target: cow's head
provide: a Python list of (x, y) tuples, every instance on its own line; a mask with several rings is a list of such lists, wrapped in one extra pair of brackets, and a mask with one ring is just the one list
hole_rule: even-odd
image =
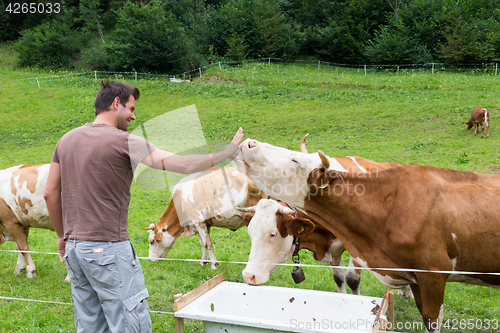
[(154, 261), (158, 261), (150, 258), (164, 258), (172, 247), (177, 238), (182, 235), (191, 236), (193, 233), (193, 229), (189, 225), (181, 228), (180, 232), (175, 232), (173, 235), (168, 232), (168, 227), (159, 228), (154, 224), (150, 224), (149, 227), (145, 228), (149, 234), (149, 260)]
[(272, 197), (277, 198), (294, 205), (303, 206), (304, 199), (308, 193), (307, 180), (310, 172), (314, 169), (322, 166), (324, 162), (318, 153), (309, 154), (300, 152), (293, 151), (283, 148), (274, 146), (251, 139), (246, 139), (240, 146), (243, 160), (239, 163), (235, 163), (238, 170), (246, 174), (259, 188)]
[(474, 125), (474, 122), (472, 118), (467, 122), (466, 121), (467, 129), (471, 129)]
[(310, 233), (314, 230), (314, 225), (310, 220), (294, 217), (292, 209), (283, 206), (271, 199), (261, 199), (257, 205), (248, 209), (251, 213), (245, 214), (244, 219), (252, 243), (249, 259), (246, 267), (242, 272), (244, 280), (249, 284), (256, 285), (262, 284), (268, 281), (270, 274), (277, 268), (279, 264), (289, 259), (294, 251), (294, 246), (293, 242), (294, 236), (304, 236)]

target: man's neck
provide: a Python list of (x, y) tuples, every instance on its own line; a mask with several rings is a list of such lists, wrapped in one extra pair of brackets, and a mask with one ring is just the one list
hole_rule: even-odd
[(108, 124), (112, 126), (117, 127), (116, 119), (113, 115), (113, 113), (110, 109), (110, 111), (104, 111), (98, 114), (95, 119), (93, 123), (94, 124)]

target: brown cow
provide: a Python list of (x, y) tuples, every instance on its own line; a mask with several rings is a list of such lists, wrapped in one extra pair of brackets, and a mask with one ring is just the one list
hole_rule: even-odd
[[(478, 175), (480, 174), (416, 165), (394, 167), (372, 173), (357, 173), (331, 170), (331, 161), (323, 153), (318, 152), (322, 165), (311, 170), (307, 176), (285, 177), (266, 178), (266, 165), (253, 157), (264, 154), (256, 149), (259, 145), (246, 139), (241, 145), (247, 175), (267, 193), (304, 209), (307, 213), (339, 238), (358, 264), (369, 268), (379, 280), (387, 286), (397, 288), (410, 285), (418, 308), (428, 331), (439, 333), (446, 282), (462, 282), (500, 288), (500, 263), (497, 252), (500, 247), (500, 207), (496, 203), (500, 201), (500, 175)], [(288, 170), (285, 152), (267, 147), (266, 153), (274, 158), (264, 160), (270, 170)], [(381, 270), (375, 268), (388, 268), (394, 270)], [(462, 272), (476, 272), (471, 275)]]
[(484, 108), (475, 108), (471, 113), (471, 117), (467, 123), (466, 124), (467, 126), (468, 124), (467, 129), (474, 127), (474, 135), (478, 134), (479, 126), (482, 128), (481, 137), (482, 139), (484, 135), (484, 129), (486, 125), (487, 130), (487, 134), (486, 136), (488, 139), (489, 135), (489, 131), (490, 115), (488, 110)]

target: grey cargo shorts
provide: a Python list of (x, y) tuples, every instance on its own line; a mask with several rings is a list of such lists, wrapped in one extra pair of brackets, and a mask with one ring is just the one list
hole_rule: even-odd
[(76, 331), (94, 333), (103, 332), (138, 333), (151, 332), (151, 322), (147, 298), (150, 297), (145, 286), (144, 277), (139, 260), (130, 241), (112, 242), (94, 242), (69, 239), (66, 244), (66, 254), (64, 258), (71, 281), (71, 287), (74, 305)]

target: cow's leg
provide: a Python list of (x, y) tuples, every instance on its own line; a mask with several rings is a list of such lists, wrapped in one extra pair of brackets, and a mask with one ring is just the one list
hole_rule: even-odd
[(485, 137), (484, 136), (484, 128), (485, 126), (483, 122), (480, 126), (481, 126), (481, 138)]
[(26, 270), (26, 277), (30, 278), (37, 277), (35, 273), (36, 269), (35, 265), (33, 261), (30, 253), (23, 252), (21, 251), (29, 251), (29, 246), (27, 241), (29, 233), (29, 228), (23, 230), (19, 225), (20, 232), (19, 235), (15, 237), (13, 236), (16, 241), (16, 249), (21, 252), (18, 252), (18, 259), (14, 273), (15, 274), (20, 274), (24, 270)]
[(476, 137), (478, 130), (478, 125), (475, 121), (474, 123), (474, 134)]
[(347, 270), (346, 279), (347, 284), (351, 290), (353, 295), (360, 295), (359, 287), (361, 278), (361, 270), (353, 268), (355, 267), (352, 260), (352, 257), (350, 256)]
[(447, 275), (443, 274), (421, 273), (417, 275), (418, 285), (412, 284), (411, 287), (417, 307), (421, 313), (424, 324), (426, 328), (426, 332), (433, 333), (439, 333), (441, 324), (442, 323), (444, 294)]
[(487, 126), (486, 125), (487, 129), (487, 136), (485, 137), (489, 138), (489, 122)]
[(202, 257), (200, 263), (201, 266), (203, 266), (205, 265), (208, 258), (207, 253), (207, 249), (204, 241), (201, 235), (198, 234), (198, 236), (201, 238), (199, 239), (202, 250)]
[(341, 257), (343, 256), (341, 255), (338, 256), (334, 256), (332, 259), (331, 263), (333, 276), (334, 280), (338, 287), (338, 292), (341, 293), (348, 293), (346, 292), (345, 283), (345, 272), (343, 268), (337, 268), (332, 266), (342, 266)]
[(214, 252), (213, 245), (210, 235), (210, 226), (207, 226), (206, 243), (207, 250), (210, 257), (211, 267), (211, 269), (216, 270), (218, 265), (217, 259)]
[[(10, 239), (15, 241), (17, 250), (22, 251), (29, 251), (28, 243), (27, 240), (28, 230), (24, 231), (17, 218), (13, 212), (4, 200), (0, 199), (0, 222), (9, 235), (10, 233)], [(18, 274), (26, 268), (27, 272), (26, 278), (30, 278), (35, 277), (36, 268), (29, 253), (19, 252), (18, 259), (14, 273), (14, 274)]]

